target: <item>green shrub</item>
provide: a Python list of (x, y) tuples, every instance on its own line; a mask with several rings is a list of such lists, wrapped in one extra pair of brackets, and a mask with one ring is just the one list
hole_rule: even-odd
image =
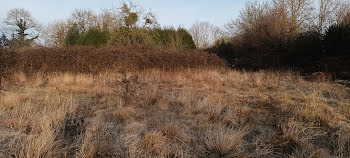
[(191, 34), (185, 29), (181, 28), (177, 30), (178, 37), (179, 35), (181, 38), (181, 45), (186, 49), (195, 49), (196, 47), (195, 42), (194, 42), (192, 37)]
[(79, 38), (76, 43), (78, 45), (96, 46), (100, 46), (106, 44), (107, 44), (107, 42), (109, 34), (107, 31), (103, 31), (100, 29), (95, 27), (90, 29), (86, 32), (82, 34)]
[(135, 28), (121, 27), (115, 29), (112, 34), (109, 43), (112, 44), (119, 44), (127, 46), (130, 45), (142, 45), (155, 47), (160, 48), (166, 48), (174, 50), (188, 50), (195, 49), (196, 47), (191, 35), (189, 34), (187, 30), (181, 28), (177, 29), (171, 28), (157, 28), (153, 29), (141, 28)]
[(149, 30), (141, 28), (132, 28), (124, 27), (120, 27), (118, 28), (117, 28), (112, 32), (110, 41), (108, 42), (111, 44), (118, 44), (126, 46), (131, 45), (147, 45), (152, 46), (156, 45), (154, 39), (153, 41), (153, 36)]
[(77, 25), (74, 24), (73, 26), (69, 27), (66, 37), (65, 41), (65, 45), (70, 46), (75, 45), (79, 39), (80, 37), (80, 33), (78, 28)]
[(176, 50), (186, 50), (195, 49), (196, 47), (192, 37), (188, 32), (187, 30), (180, 28), (176, 30), (177, 29), (171, 28), (159, 28), (154, 30), (154, 37), (158, 44), (159, 45), (164, 48), (168, 48)]

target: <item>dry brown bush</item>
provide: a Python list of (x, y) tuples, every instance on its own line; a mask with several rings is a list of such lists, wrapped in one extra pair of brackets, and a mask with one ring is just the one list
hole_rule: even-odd
[(138, 47), (134, 48), (122, 46), (110, 46), (101, 48), (89, 47), (70, 47), (48, 48), (25, 48), (10, 52), (5, 52), (7, 58), (0, 61), (0, 66), (6, 66), (6, 72), (21, 71), (30, 74), (36, 72), (42, 72), (46, 73), (51, 72), (91, 73), (97, 73), (107, 71), (136, 71), (148, 69), (156, 69), (173, 70), (185, 68), (196, 68), (200, 69), (207, 68), (223, 68), (226, 66), (224, 61), (213, 55), (200, 51), (177, 52), (159, 49), (153, 49)]

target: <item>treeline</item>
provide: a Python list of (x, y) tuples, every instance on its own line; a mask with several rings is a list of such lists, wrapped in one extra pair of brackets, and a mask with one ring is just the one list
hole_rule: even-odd
[(41, 39), (41, 44), (50, 47), (74, 46), (78, 45), (83, 46), (123, 45), (126, 46), (149, 46), (157, 48), (161, 48), (181, 51), (186, 50), (195, 49), (196, 47), (191, 35), (185, 28), (164, 27), (160, 27), (155, 16), (152, 12), (145, 12), (143, 8), (137, 6), (130, 2), (128, 3), (124, 2), (119, 8), (104, 9), (100, 14), (96, 14), (91, 10), (78, 9), (74, 11), (68, 19), (62, 21), (58, 21), (51, 24), (44, 28), (37, 23), (27, 10), (23, 9), (14, 9), (10, 10), (4, 23), (7, 27), (7, 36), (3, 35), (2, 45), (12, 48), (30, 47), (36, 44), (33, 40)]
[(51, 46), (61, 46), (84, 45), (90, 46), (113, 45), (133, 46), (137, 45), (141, 46), (145, 45), (160, 48), (165, 48), (175, 50), (184, 50), (195, 49), (195, 45), (191, 35), (184, 28), (161, 28), (158, 23), (155, 15), (151, 12), (144, 12), (143, 9), (131, 3), (123, 3), (120, 8), (105, 9), (98, 15), (90, 10), (76, 10), (67, 20), (55, 23), (50, 25), (46, 34), (49, 36), (46, 39), (47, 44)]
[(65, 20), (53, 23), (46, 27), (40, 26), (27, 10), (23, 9), (13, 9), (9, 11), (6, 18), (2, 23), (7, 27), (1, 28), (2, 35), (0, 41), (0, 90), (1, 88), (1, 81), (15, 72), (24, 72), (29, 76), (38, 72), (42, 73), (57, 72), (86, 73), (97, 73), (105, 71), (138, 71), (146, 69), (161, 69), (169, 71), (187, 68), (197, 69), (222, 68), (226, 66), (225, 61), (214, 55), (211, 55), (204, 52), (195, 50), (196, 46), (189, 32), (185, 28), (164, 27), (160, 27), (155, 16), (152, 12), (145, 12), (144, 9), (133, 4), (124, 2), (119, 8), (104, 9), (100, 14), (96, 14), (91, 10), (75, 10), (70, 17)]
[(346, 1), (332, 0), (320, 0), (316, 1), (310, 0), (272, 0), (260, 3), (256, 2), (247, 3), (246, 7), (242, 10), (240, 16), (228, 24), (227, 26), (232, 35), (229, 40), (220, 41), (213, 47), (207, 50), (225, 59), (230, 63), (231, 67), (255, 70), (260, 69), (279, 69), (283, 68), (292, 69), (297, 69), (305, 72), (326, 71), (340, 73), (339, 75), (344, 75), (350, 71), (350, 5)]
[(116, 28), (112, 31), (105, 30), (98, 27), (94, 27), (85, 32), (79, 32), (75, 25), (70, 27), (65, 37), (64, 44), (58, 46), (68, 46), (79, 45), (92, 46), (113, 45), (136, 46), (150, 46), (160, 48), (170, 49), (175, 50), (188, 50), (196, 48), (191, 36), (185, 29), (181, 28), (176, 29), (172, 28), (157, 28), (149, 29), (134, 27), (136, 28), (129, 28), (124, 26)]

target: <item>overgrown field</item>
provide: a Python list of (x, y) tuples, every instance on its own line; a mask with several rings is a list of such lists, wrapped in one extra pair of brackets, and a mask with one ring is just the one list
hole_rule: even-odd
[(0, 157), (138, 157), (299, 157), (350, 157), (350, 90), (341, 85), (325, 82), (308, 82), (297, 74), (286, 72), (245, 72), (229, 70), (200, 69), (185, 69), (170, 71), (155, 69), (120, 73), (109, 71), (94, 73), (80, 73), (64, 72), (36, 73), (30, 76), (22, 72), (13, 73), (4, 80), (5, 91), (0, 91)]

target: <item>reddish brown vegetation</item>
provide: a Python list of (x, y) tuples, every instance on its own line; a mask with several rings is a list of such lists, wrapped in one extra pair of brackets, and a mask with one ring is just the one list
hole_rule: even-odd
[(120, 46), (116, 47), (105, 47), (101, 48), (89, 47), (75, 47), (53, 48), (30, 48), (3, 52), (2, 62), (1, 63), (6, 72), (22, 71), (28, 73), (38, 72), (38, 71), (47, 73), (50, 72), (61, 72), (84, 73), (96, 73), (106, 71), (135, 71), (147, 69), (152, 69), (175, 70), (185, 68), (198, 68), (202, 69), (221, 68), (225, 68), (225, 62), (214, 55), (211, 55), (201, 51), (177, 52), (159, 49), (139, 48), (133, 48)]

